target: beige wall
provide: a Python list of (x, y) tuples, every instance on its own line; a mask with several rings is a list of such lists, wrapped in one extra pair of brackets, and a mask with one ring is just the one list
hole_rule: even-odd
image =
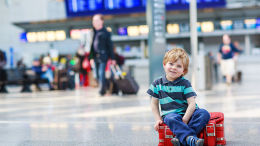
[(65, 6), (63, 2), (59, 2), (55, 0), (0, 0), (0, 33), (1, 31), (0, 40), (0, 48), (6, 51), (8, 59), (9, 57), (9, 48), (13, 46), (15, 54), (15, 62), (22, 57), (24, 58), (26, 63), (30, 64), (33, 58), (38, 55), (48, 52), (50, 44), (48, 43), (32, 43), (32, 44), (20, 42), (19, 37), (20, 33), (24, 32), (24, 30), (13, 25), (14, 22), (27, 22), (42, 21), (54, 19), (62, 19), (66, 17)]

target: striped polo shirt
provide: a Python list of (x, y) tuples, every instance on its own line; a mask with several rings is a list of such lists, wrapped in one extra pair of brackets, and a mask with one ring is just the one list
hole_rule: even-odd
[[(147, 93), (153, 97), (158, 98), (161, 108), (161, 112), (162, 116), (171, 113), (185, 114), (186, 110), (188, 106), (187, 99), (190, 97), (197, 96), (189, 81), (183, 77), (182, 76), (173, 81), (169, 81), (167, 80), (165, 75), (157, 79), (151, 84), (149, 90), (148, 88)], [(196, 108), (198, 108), (197, 104), (196, 103)]]

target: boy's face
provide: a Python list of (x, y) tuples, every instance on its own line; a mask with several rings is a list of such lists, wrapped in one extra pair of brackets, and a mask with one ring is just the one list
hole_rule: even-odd
[(181, 59), (179, 59), (175, 62), (167, 62), (167, 63), (163, 65), (164, 71), (165, 71), (167, 80), (172, 81), (173, 81), (184, 74), (184, 67), (182, 62)]

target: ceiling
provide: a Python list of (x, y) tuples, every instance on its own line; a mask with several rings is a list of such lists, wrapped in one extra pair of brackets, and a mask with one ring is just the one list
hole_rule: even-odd
[[(91, 17), (78, 17), (76, 18), (71, 18), (56, 20), (41, 21), (33, 22), (20, 22), (12, 23), (15, 25), (25, 30), (23, 31), (33, 31), (52, 30), (63, 29), (68, 30), (74, 28), (91, 28)], [(208, 9), (198, 10), (198, 21), (213, 20), (230, 19), (234, 19), (255, 18), (260, 17), (260, 12), (259, 10), (260, 6), (255, 6), (251, 7), (236, 8), (228, 9), (224, 8), (212, 9)], [(133, 25), (146, 24), (146, 17), (145, 13), (133, 13), (135, 14), (121, 15), (105, 15), (105, 25), (115, 27)], [(181, 11), (168, 11), (167, 14), (166, 23), (173, 22), (177, 23), (182, 22), (189, 22), (189, 13), (186, 9)]]

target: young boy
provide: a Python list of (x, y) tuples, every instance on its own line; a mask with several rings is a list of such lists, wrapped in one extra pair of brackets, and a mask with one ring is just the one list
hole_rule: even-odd
[[(195, 102), (195, 97), (197, 96), (192, 87), (189, 81), (183, 77), (188, 71), (189, 61), (188, 55), (184, 50), (180, 48), (176, 48), (168, 51), (165, 55), (163, 61), (163, 67), (166, 74), (153, 82), (147, 92), (148, 94), (152, 96), (151, 105), (152, 111), (156, 120), (154, 127), (157, 132), (159, 128), (159, 124), (162, 124), (163, 122), (168, 125), (171, 130), (176, 136), (176, 138), (173, 138), (172, 141), (174, 145), (179, 146), (180, 144), (194, 146), (203, 146), (204, 140), (197, 137), (197, 136), (206, 125), (210, 118), (210, 114), (205, 110), (199, 108)], [(159, 102), (161, 109), (161, 116), (159, 109)]]

